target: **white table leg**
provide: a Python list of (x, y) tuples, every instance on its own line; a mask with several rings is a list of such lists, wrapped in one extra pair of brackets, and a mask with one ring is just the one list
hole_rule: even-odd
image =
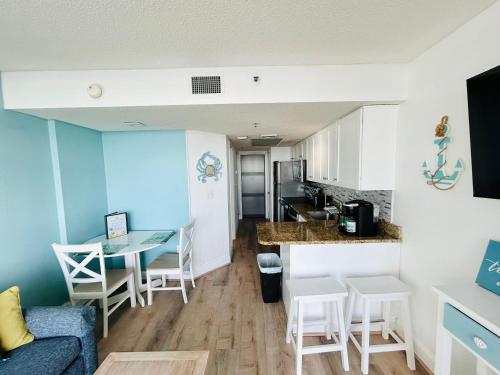
[(145, 290), (146, 288), (142, 282), (141, 268), (139, 255), (137, 252), (132, 254), (128, 254), (124, 257), (125, 259), (125, 265), (127, 269), (132, 269), (134, 273), (134, 277), (136, 289), (137, 300), (141, 306), (141, 307), (145, 307), (145, 302), (143, 296), (142, 298), (141, 292)]
[(452, 337), (444, 327), (443, 325), (444, 309), (444, 302), (440, 300), (438, 303), (437, 326), (436, 347), (435, 364), (434, 375), (451, 375), (451, 366), (452, 344)]
[(493, 370), (491, 372), (488, 368), (488, 365), (482, 360), (478, 358), (476, 364), (476, 375), (489, 375), (494, 373)]

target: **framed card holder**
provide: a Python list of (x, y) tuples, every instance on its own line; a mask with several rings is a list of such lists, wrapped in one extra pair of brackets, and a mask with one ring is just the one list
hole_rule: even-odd
[(105, 217), (106, 235), (107, 239), (110, 239), (127, 235), (128, 233), (128, 229), (127, 212), (115, 212), (104, 216)]

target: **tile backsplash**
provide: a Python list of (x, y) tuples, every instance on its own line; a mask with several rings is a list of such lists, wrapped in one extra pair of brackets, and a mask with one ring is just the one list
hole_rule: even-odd
[(336, 186), (327, 185), (316, 183), (308, 183), (308, 185), (316, 186), (320, 187), (327, 192), (327, 194), (334, 197), (334, 199), (343, 202), (355, 199), (362, 199), (378, 205), (380, 206), (380, 218), (390, 222), (392, 221), (392, 191), (388, 190), (364, 191), (359, 191)]

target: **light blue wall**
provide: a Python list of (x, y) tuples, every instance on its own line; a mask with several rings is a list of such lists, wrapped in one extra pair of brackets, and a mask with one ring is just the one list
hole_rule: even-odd
[(65, 223), (68, 243), (81, 243), (93, 237), (104, 234), (105, 230), (104, 221), (104, 216), (107, 212), (106, 180), (105, 176), (102, 137), (100, 132), (66, 123), (56, 121), (55, 124), (60, 174), (63, 198)]
[[(188, 223), (189, 217), (188, 186), (185, 130), (172, 130), (170, 131), (124, 132), (113, 132), (103, 133), (103, 141), (109, 211), (127, 211), (129, 215), (129, 229), (138, 230), (176, 229)], [(155, 258), (164, 248), (146, 252), (145, 264)], [(169, 250), (174, 250), (178, 239), (174, 238), (166, 245)]]
[[(3, 110), (3, 102), (0, 94), (0, 239), (0, 291), (14, 285), (20, 286), (23, 306), (61, 304), (67, 300), (67, 291), (60, 268), (50, 246), (54, 242), (67, 241), (71, 243), (79, 243), (104, 232), (104, 214), (113, 211), (128, 211), (130, 229), (176, 229), (189, 222), (189, 210), (185, 131), (137, 132), (102, 133), (62, 122), (54, 122), (10, 111)], [(148, 252), (143, 265), (155, 258), (160, 252), (176, 249), (177, 235), (165, 247)]]
[(55, 193), (47, 121), (35, 117), (4, 110), (2, 97), (0, 92), (0, 272), (0, 291), (17, 284), (21, 290), (21, 297), (23, 306), (59, 304), (67, 299), (67, 294), (61, 271), (50, 246), (52, 242), (59, 242), (59, 236)]

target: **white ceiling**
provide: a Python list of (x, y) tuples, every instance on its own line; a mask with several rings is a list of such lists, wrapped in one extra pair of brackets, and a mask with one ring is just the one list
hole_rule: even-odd
[[(280, 145), (291, 145), (315, 132), (364, 104), (359, 102), (349, 102), (345, 103), (297, 103), (275, 104), (236, 104), (214, 105), (186, 105), (178, 106), (91, 108), (51, 109), (31, 110), (23, 111), (40, 117), (57, 119), (71, 123), (102, 131), (158, 130), (165, 129), (189, 129), (220, 133), (228, 135), (234, 142), (237, 148), (244, 149), (250, 147), (250, 141), (237, 141), (236, 136), (248, 136), (252, 138), (257, 138), (263, 134), (275, 133), (284, 138)], [(148, 126), (144, 128), (132, 128), (124, 124), (125, 121), (139, 121), (144, 123)], [(253, 126), (257, 121), (258, 127)]]
[(495, 0), (318, 0), (312, 1), (286, 0), (228, 0), (93, 0), (79, 1), (57, 0), (0, 0), (0, 71), (32, 70), (131, 69), (181, 67), (340, 64), (404, 62), (412, 59), (491, 4)]

